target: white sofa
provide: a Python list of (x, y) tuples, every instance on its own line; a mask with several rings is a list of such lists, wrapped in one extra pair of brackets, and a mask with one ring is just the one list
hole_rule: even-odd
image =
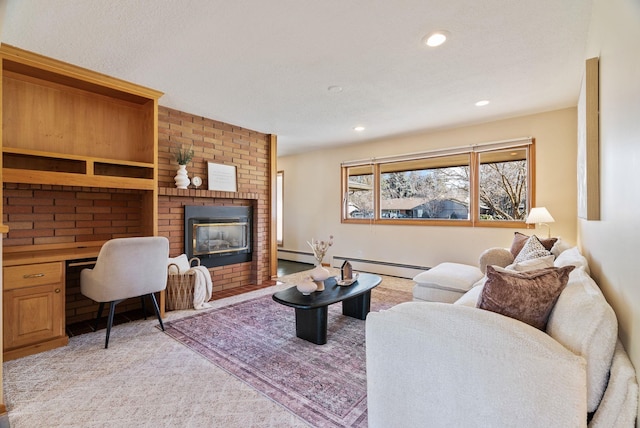
[(557, 266), (576, 265), (553, 308), (544, 331), (510, 317), (475, 307), (483, 290), (482, 280), (454, 304), (435, 302), (407, 302), (385, 311), (369, 313), (366, 323), (368, 408), (369, 427), (608, 427), (632, 427), (636, 418), (638, 393), (635, 371), (617, 337), (617, 322), (613, 311), (588, 273), (588, 266), (575, 247), (558, 256), (553, 263)]

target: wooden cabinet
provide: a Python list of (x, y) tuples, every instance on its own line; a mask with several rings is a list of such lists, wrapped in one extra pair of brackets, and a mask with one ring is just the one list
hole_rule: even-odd
[(3, 44), (0, 49), (2, 85), (2, 182), (17, 183), (141, 190), (144, 207), (142, 230), (145, 235), (157, 235), (157, 131), (158, 99), (163, 93)]
[(3, 296), (3, 349), (4, 361), (68, 344), (68, 338), (65, 333), (64, 312), (65, 301), (64, 270), (64, 262), (45, 263), (13, 266), (3, 268), (3, 283), (4, 287)]
[[(163, 93), (7, 45), (0, 44), (0, 99), (1, 182), (33, 185), (93, 188), (100, 188), (100, 192), (119, 193), (123, 189), (140, 194), (140, 213), (133, 216), (140, 224), (133, 227), (137, 235), (157, 236), (158, 179), (158, 99)], [(4, 260), (2, 292), (3, 347), (5, 359), (15, 358), (66, 344), (68, 340), (65, 334), (65, 283), (64, 262), (50, 260), (41, 263), (25, 260), (17, 262), (14, 257), (10, 265)], [(76, 241), (78, 253), (86, 243)], [(24, 249), (24, 254), (35, 253), (35, 248)], [(0, 214), (11, 227), (11, 221), (3, 216), (1, 207)], [(2, 226), (0, 230), (5, 234), (8, 227)]]

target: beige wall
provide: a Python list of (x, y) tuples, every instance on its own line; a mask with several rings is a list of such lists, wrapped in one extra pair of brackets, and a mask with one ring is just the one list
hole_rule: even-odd
[(600, 153), (601, 221), (578, 221), (578, 233), (583, 251), (588, 257), (593, 274), (617, 314), (621, 338), (640, 376), (640, 304), (639, 255), (640, 229), (635, 223), (640, 215), (640, 80), (640, 3), (636, 0), (595, 0), (589, 34), (589, 40), (585, 58), (600, 56)]
[[(391, 138), (379, 141), (286, 157), (278, 158), (278, 169), (284, 171), (284, 249), (296, 251), (310, 251), (305, 242), (312, 237), (323, 239), (333, 234), (336, 240), (328, 255), (421, 266), (432, 266), (444, 261), (476, 264), (481, 251), (492, 246), (509, 246), (515, 229), (415, 226), (376, 226), (340, 223), (340, 163), (344, 161), (407, 153), (445, 147), (456, 147), (528, 136), (535, 137), (537, 158), (537, 205), (547, 207), (557, 221), (552, 226), (552, 235), (558, 235), (576, 244), (576, 108), (569, 108), (556, 111), (431, 133)], [(546, 229), (538, 232), (546, 234)]]

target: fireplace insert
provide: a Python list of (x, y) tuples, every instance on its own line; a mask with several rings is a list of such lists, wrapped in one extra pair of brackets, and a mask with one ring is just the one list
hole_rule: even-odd
[(198, 257), (203, 265), (210, 267), (221, 266), (251, 261), (252, 257), (251, 242), (251, 207), (243, 206), (185, 206), (185, 252), (189, 258)]

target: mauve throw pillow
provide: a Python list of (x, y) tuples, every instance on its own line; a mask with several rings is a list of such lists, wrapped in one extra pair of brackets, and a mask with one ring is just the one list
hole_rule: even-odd
[[(519, 232), (515, 232), (513, 240), (511, 245), (510, 250), (514, 258), (515, 259), (527, 241), (531, 237)], [(543, 239), (539, 238), (540, 242), (544, 246), (546, 250), (551, 251), (551, 249), (558, 239), (559, 238), (547, 238)]]
[(568, 266), (559, 268), (553, 267), (521, 272), (508, 271), (499, 267), (487, 266), (486, 273), (487, 279), (476, 307), (494, 312), (519, 320), (544, 331), (547, 323), (548, 318), (558, 297), (568, 282), (569, 274), (575, 266)]

